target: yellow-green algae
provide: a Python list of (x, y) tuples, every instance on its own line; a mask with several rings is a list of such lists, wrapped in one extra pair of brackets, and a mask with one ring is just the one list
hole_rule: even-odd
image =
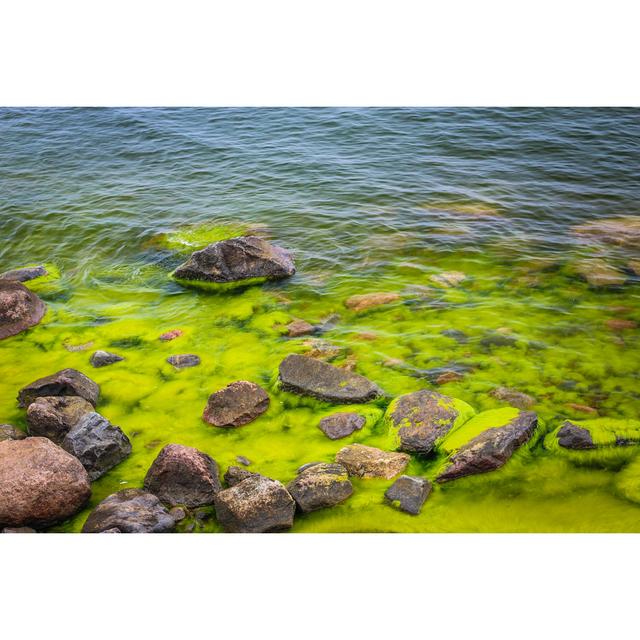
[(151, 246), (188, 254), (195, 250), (199, 250), (212, 243), (249, 234), (251, 230), (251, 226), (230, 222), (219, 221), (184, 225), (172, 231), (155, 235), (149, 242)]

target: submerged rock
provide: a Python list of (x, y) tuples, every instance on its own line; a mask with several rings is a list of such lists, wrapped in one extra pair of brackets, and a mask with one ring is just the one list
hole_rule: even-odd
[(351, 476), (370, 478), (377, 477), (390, 479), (404, 471), (411, 457), (405, 453), (401, 453), (385, 451), (372, 447), (359, 444), (352, 444), (341, 449), (336, 455), (335, 461), (344, 466)]
[(41, 266), (19, 268), (5, 272), (0, 275), (0, 280), (7, 280), (19, 282), (23, 283), (49, 274), (44, 266), (40, 265)]
[(288, 529), (292, 526), (295, 512), (295, 502), (284, 486), (279, 482), (257, 474), (245, 479), (231, 487), (216, 494), (215, 499), (215, 509), (218, 522), (226, 532), (243, 533), (261, 533), (282, 531)]
[(253, 236), (244, 236), (216, 242), (199, 251), (194, 252), (187, 261), (176, 269), (173, 276), (178, 279), (189, 281), (201, 281), (215, 283), (228, 283), (254, 279), (281, 279), (295, 275), (295, 266), (290, 253), (283, 248), (273, 245), (261, 238)]
[(637, 329), (638, 327), (638, 323), (632, 320), (626, 319), (616, 318), (612, 318), (605, 321), (605, 326), (612, 331), (620, 332), (621, 331)]
[(524, 393), (517, 390), (505, 387), (498, 387), (490, 391), (489, 395), (501, 401), (507, 402), (511, 406), (521, 409), (527, 409), (536, 404), (536, 399)]
[(451, 338), (460, 344), (464, 344), (468, 343), (469, 338), (467, 334), (462, 331), (454, 329), (441, 330), (441, 334), (447, 337)]
[(596, 259), (585, 259), (576, 263), (575, 269), (578, 274), (587, 281), (588, 284), (595, 288), (606, 287), (614, 287), (623, 285), (628, 277), (625, 274), (609, 264), (603, 259), (598, 258)]
[(169, 444), (162, 449), (150, 467), (144, 479), (144, 488), (154, 494), (165, 504), (170, 506), (183, 505), (189, 508), (213, 504), (213, 500), (216, 493), (221, 490), (218, 466), (215, 460), (205, 453), (194, 448), (176, 444)]
[(389, 487), (385, 493), (385, 497), (393, 503), (398, 503), (399, 509), (413, 515), (418, 515), (424, 503), (432, 490), (432, 483), (427, 479), (421, 477), (402, 475)]
[(557, 433), (558, 443), (561, 446), (568, 449), (576, 449), (583, 450), (596, 448), (589, 430), (578, 425), (574, 424), (569, 421), (565, 421)]
[(382, 393), (379, 387), (365, 377), (333, 366), (317, 359), (295, 354), (286, 357), (281, 363), (279, 369), (279, 378), (283, 390), (303, 395), (311, 396), (328, 402), (339, 403), (364, 403), (377, 397)]
[(39, 323), (45, 315), (46, 306), (40, 298), (19, 282), (11, 280), (0, 280), (0, 340), (13, 336)]
[(397, 398), (392, 402), (387, 411), (386, 418), (390, 434), (397, 448), (405, 452), (423, 455), (431, 453), (437, 442), (445, 436), (454, 426), (458, 426), (463, 423), (474, 414), (474, 410), (465, 402), (430, 390), (423, 389)]
[(46, 438), (33, 437), (19, 440), (9, 440), (0, 442), (0, 526), (16, 527), (29, 526), (39, 528), (46, 527), (65, 520), (82, 508), (91, 495), (90, 482), (86, 471), (78, 460)]
[(24, 408), (29, 406), (37, 397), (48, 396), (78, 396), (85, 399), (95, 407), (99, 396), (100, 390), (99, 386), (84, 374), (72, 368), (68, 368), (51, 375), (38, 379), (20, 390), (18, 396), (19, 406)]
[(173, 366), (178, 369), (191, 367), (198, 366), (201, 362), (200, 357), (194, 354), (178, 354), (167, 357), (167, 362)]
[(7, 440), (20, 440), (26, 438), (27, 434), (23, 431), (12, 425), (6, 424), (0, 424), (0, 442)]
[(301, 510), (306, 513), (324, 508), (331, 507), (344, 501), (353, 494), (353, 488), (348, 476), (347, 469), (340, 464), (319, 463), (303, 469), (296, 478), (287, 485), (287, 489)]
[(83, 398), (76, 396), (43, 396), (35, 399), (29, 406), (27, 410), (27, 420), (29, 435), (45, 437), (60, 445), (69, 431), (74, 427), (83, 416), (94, 411), (94, 407)]
[(401, 299), (401, 297), (398, 293), (390, 292), (385, 292), (379, 293), (360, 294), (349, 297), (345, 302), (346, 307), (354, 311), (361, 311), (375, 307), (395, 302)]
[(444, 482), (466, 476), (492, 471), (501, 467), (509, 460), (515, 451), (532, 438), (538, 425), (537, 415), (533, 412), (525, 412), (521, 411), (505, 425), (490, 427), (459, 448), (451, 457), (450, 464), (437, 478), (437, 482)]
[(99, 533), (113, 531), (122, 533), (164, 533), (173, 531), (175, 524), (174, 519), (156, 496), (146, 491), (139, 489), (125, 489), (109, 496), (97, 505), (91, 513), (85, 523), (82, 530), (83, 533)]
[(640, 216), (620, 216), (622, 217), (608, 218), (591, 221), (572, 227), (572, 231), (578, 235), (588, 239), (592, 239), (601, 242), (623, 246), (636, 247), (640, 246)]
[(466, 279), (466, 275), (462, 272), (456, 271), (449, 271), (436, 274), (432, 275), (430, 278), (431, 281), (441, 286), (446, 287), (456, 287)]
[(228, 487), (231, 487), (248, 478), (255, 476), (259, 476), (260, 474), (255, 473), (234, 465), (227, 468), (227, 470), (224, 475), (224, 480)]
[(36, 530), (30, 527), (7, 527), (2, 530), (2, 533), (7, 534), (12, 534), (33, 533), (37, 533)]
[(257, 384), (247, 381), (236, 381), (221, 390), (214, 393), (209, 397), (208, 402), (203, 414), (204, 421), (218, 427), (237, 427), (247, 424), (257, 418), (268, 409), (270, 402), (268, 394)]
[(317, 331), (317, 327), (305, 321), (300, 319), (296, 319), (287, 325), (287, 335), (290, 337), (298, 337), (315, 333)]
[(132, 447), (129, 439), (119, 427), (112, 424), (105, 418), (97, 413), (93, 412), (85, 414), (67, 434), (62, 443), (62, 447), (67, 451), (78, 458), (86, 469), (91, 480), (95, 480), (103, 475), (130, 455)]
[(93, 367), (97, 368), (110, 365), (123, 360), (125, 358), (114, 353), (109, 352), (102, 350), (96, 350), (90, 358), (90, 362)]
[(162, 341), (171, 341), (181, 336), (185, 333), (180, 329), (173, 329), (162, 334), (158, 337)]
[(333, 440), (340, 439), (352, 434), (354, 431), (362, 429), (366, 421), (364, 417), (357, 413), (353, 412), (339, 412), (321, 419), (319, 426), (320, 430), (328, 437)]

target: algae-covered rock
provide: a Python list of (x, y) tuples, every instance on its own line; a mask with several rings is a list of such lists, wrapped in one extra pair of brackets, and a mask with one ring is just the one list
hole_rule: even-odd
[(168, 357), (166, 361), (177, 369), (188, 368), (192, 367), (197, 366), (202, 362), (199, 356), (194, 354), (177, 354)]
[[(509, 460), (516, 450), (532, 439), (538, 426), (538, 418), (534, 412), (519, 411), (516, 416), (506, 422), (500, 417), (504, 410), (493, 410), (479, 414), (460, 429), (460, 433), (454, 433), (451, 440), (459, 438), (461, 434), (469, 434), (482, 427), (482, 432), (455, 450), (446, 469), (437, 478), (438, 482), (443, 482), (471, 475), (492, 471), (501, 467)], [(450, 448), (453, 441), (448, 442)]]
[(434, 391), (424, 389), (398, 397), (390, 404), (385, 417), (392, 443), (397, 448), (405, 452), (426, 455), (432, 452), (437, 443), (452, 429), (466, 422), (475, 412), (472, 407), (463, 401), (440, 394)]
[(400, 294), (393, 292), (382, 292), (378, 293), (359, 294), (349, 297), (344, 303), (347, 308), (357, 312), (392, 303), (400, 300)]
[(218, 427), (238, 427), (249, 423), (261, 415), (268, 409), (270, 402), (269, 397), (265, 390), (255, 383), (247, 381), (236, 381), (211, 395), (203, 414), (203, 421)]
[(329, 438), (334, 440), (346, 437), (352, 434), (354, 431), (362, 429), (366, 422), (365, 417), (355, 412), (337, 412), (320, 420), (319, 427), (322, 432)]
[(19, 440), (23, 439), (27, 437), (26, 433), (20, 429), (12, 425), (8, 424), (0, 424), (0, 442), (7, 440)]
[(372, 478), (376, 477), (390, 479), (404, 471), (411, 457), (405, 453), (401, 453), (386, 451), (377, 448), (359, 444), (353, 444), (343, 448), (337, 453), (335, 458), (336, 462), (344, 466), (350, 475), (365, 478)]
[(432, 275), (430, 278), (431, 282), (446, 288), (455, 287), (462, 283), (466, 279), (466, 275), (462, 272), (458, 271), (448, 271)]
[(630, 216), (632, 215), (590, 221), (579, 225), (572, 226), (572, 231), (580, 237), (587, 239), (605, 243), (636, 248), (640, 245), (640, 216)]
[(102, 350), (97, 350), (91, 355), (90, 359), (90, 363), (93, 367), (98, 368), (110, 365), (124, 360), (124, 357), (117, 355), (117, 354)]
[(584, 449), (594, 449), (595, 445), (589, 430), (572, 423), (569, 421), (565, 421), (557, 433), (558, 444), (562, 447), (569, 449), (579, 450)]
[(38, 266), (18, 268), (0, 274), (0, 280), (9, 280), (23, 283), (43, 276), (46, 276), (48, 273), (44, 265), (38, 265)]
[(624, 447), (633, 444), (640, 443), (640, 421), (608, 418), (596, 418), (587, 420), (565, 420), (561, 425), (546, 436), (544, 443), (546, 448), (560, 453), (573, 451), (590, 450), (584, 452), (592, 457), (597, 456), (597, 452), (591, 450), (600, 450)]
[(96, 506), (87, 519), (82, 529), (82, 533), (99, 533), (114, 530), (120, 533), (160, 533), (171, 532), (175, 527), (174, 519), (156, 496), (140, 489), (125, 489), (109, 496)]
[(100, 392), (99, 386), (84, 374), (74, 369), (68, 368), (34, 381), (19, 391), (18, 400), (20, 407), (28, 407), (37, 397), (48, 396), (79, 396), (90, 402), (95, 408)]
[(302, 512), (307, 513), (320, 509), (335, 506), (350, 497), (353, 492), (353, 488), (348, 476), (347, 470), (343, 465), (334, 463), (318, 463), (305, 468), (299, 472), (298, 476), (287, 485), (287, 489)]
[(393, 504), (397, 504), (399, 509), (413, 515), (417, 515), (428, 497), (432, 489), (432, 484), (428, 479), (414, 476), (402, 475), (389, 487), (385, 493), (385, 497)]
[(615, 482), (615, 488), (625, 498), (635, 503), (640, 504), (640, 457), (636, 456), (616, 475)]
[(46, 306), (38, 296), (19, 282), (12, 280), (0, 280), (0, 340), (16, 335), (38, 324), (44, 316), (46, 311)]
[(312, 397), (332, 403), (365, 403), (379, 396), (382, 392), (378, 386), (363, 376), (336, 367), (317, 359), (292, 353), (281, 362), (279, 369), (279, 379), (283, 390)]
[(29, 435), (45, 437), (60, 445), (69, 431), (73, 428), (84, 415), (94, 411), (94, 407), (86, 400), (78, 396), (43, 396), (35, 399), (29, 406), (27, 410), (27, 420)]
[(593, 287), (598, 288), (615, 287), (623, 285), (627, 279), (626, 274), (609, 264), (604, 260), (600, 258), (584, 259), (579, 261), (574, 265), (575, 271)]

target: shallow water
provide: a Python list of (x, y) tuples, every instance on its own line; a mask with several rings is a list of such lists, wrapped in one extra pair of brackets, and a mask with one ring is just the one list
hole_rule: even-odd
[[(14, 399), (20, 386), (65, 367), (79, 368), (102, 386), (99, 411), (126, 431), (133, 443), (133, 455), (94, 484), (90, 508), (116, 489), (138, 486), (161, 447), (171, 441), (198, 447), (214, 457), (223, 471), (240, 454), (254, 462), (250, 468), (287, 483), (304, 462), (333, 459), (336, 451), (351, 441), (386, 447), (388, 440), (382, 414), (391, 396), (428, 387), (469, 402), (477, 411), (509, 406), (489, 394), (498, 385), (529, 393), (548, 432), (567, 418), (640, 420), (638, 329), (610, 329), (610, 318), (640, 322), (640, 280), (628, 270), (628, 260), (640, 258), (640, 247), (602, 244), (571, 229), (590, 220), (640, 214), (640, 111), (605, 109), (13, 109), (0, 111), (0, 271), (40, 262), (57, 267), (61, 277), (26, 283), (47, 302), (49, 310), (40, 326), (0, 343), (0, 423), (27, 424)], [(437, 486), (418, 517), (404, 514), (383, 502), (387, 480), (355, 480), (353, 496), (340, 506), (296, 518), (293, 531), (640, 531), (640, 500), (633, 469), (634, 445), (615, 455), (579, 459), (546, 445), (542, 437), (499, 471)], [(348, 364), (380, 385), (389, 395), (368, 408), (368, 426), (350, 438), (331, 442), (316, 426), (321, 417), (340, 408), (282, 393), (275, 385), (277, 366), (286, 354), (311, 349), (308, 338), (286, 338), (283, 328), (293, 317), (319, 323), (333, 313), (341, 317), (320, 339), (340, 348), (333, 364)], [(211, 239), (251, 228), (295, 252), (298, 273), (290, 280), (219, 294), (184, 288), (167, 277), (188, 251)], [(253, 380), (269, 389), (272, 407), (261, 419), (235, 430), (215, 429), (200, 419), (208, 394), (237, 379)], [(627, 274), (625, 286), (595, 289), (577, 275), (576, 263), (600, 257)], [(343, 305), (350, 295), (380, 291), (400, 293), (399, 301), (360, 313)], [(95, 348), (123, 354), (126, 361), (96, 370), (87, 362)], [(172, 353), (198, 353), (202, 365), (178, 371), (164, 361)], [(464, 375), (438, 386), (430, 369), (453, 366)], [(447, 271), (463, 271), (467, 279), (451, 288), (430, 279)], [(413, 459), (408, 471), (433, 477), (439, 462)], [(89, 509), (54, 530), (79, 531)], [(157, 336), (178, 327), (185, 336), (165, 344)], [(463, 343), (440, 333), (453, 328), (466, 333)], [(219, 530), (213, 518), (197, 531)], [(187, 224), (207, 224), (180, 235)], [(67, 348), (92, 342), (85, 352)]]

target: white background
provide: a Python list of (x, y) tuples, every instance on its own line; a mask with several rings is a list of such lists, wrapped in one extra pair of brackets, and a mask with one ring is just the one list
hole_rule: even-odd
[[(0, 105), (223, 105), (638, 105), (638, 11), (632, 2), (494, 1), (325, 1), (200, 2), (181, 0), (85, 2), (19, 0), (0, 7)], [(5, 638), (319, 638), (564, 638), (625, 638), (638, 636), (638, 536), (614, 535), (411, 535), (133, 536), (0, 536), (0, 637)]]

